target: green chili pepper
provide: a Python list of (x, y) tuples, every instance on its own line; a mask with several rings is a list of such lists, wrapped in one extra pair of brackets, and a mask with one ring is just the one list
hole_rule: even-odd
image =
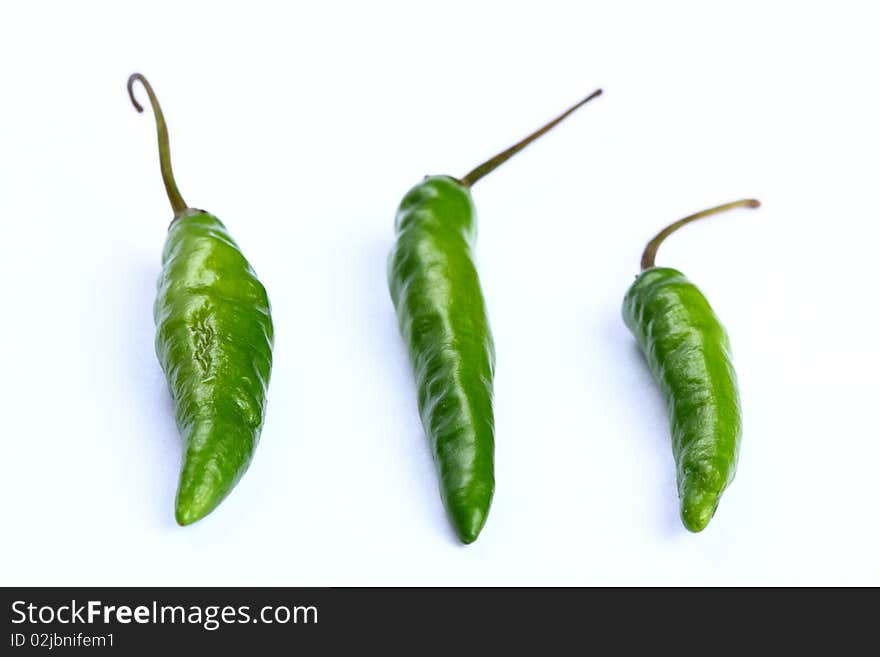
[(642, 271), (626, 294), (623, 305), (623, 319), (636, 338), (665, 397), (670, 418), (682, 522), (692, 532), (702, 531), (713, 517), (723, 492), (734, 478), (739, 450), (742, 423), (735, 371), (732, 364), (728, 336), (703, 294), (679, 270), (654, 267), (655, 253), (665, 238), (682, 226), (706, 216), (738, 207), (758, 208), (760, 203), (753, 199), (745, 199), (706, 210), (677, 221), (658, 233), (645, 248), (641, 263)]
[(599, 89), (544, 126), (459, 179), (447, 176), (429, 176), (409, 191), (400, 204), (395, 221), (397, 239), (388, 259), (388, 281), (403, 337), (408, 345), (417, 383), (419, 409), (439, 473), (441, 495), (461, 542), (470, 543), (477, 538), (486, 520), (494, 491), (494, 428), (493, 405), (494, 347), (473, 255), (476, 233), (475, 210), (470, 190), (475, 183), (600, 93)]
[(174, 214), (163, 251), (154, 316), (157, 328), (156, 351), (176, 405), (176, 419), (184, 444), (175, 515), (179, 525), (188, 525), (206, 516), (226, 497), (248, 468), (262, 429), (272, 360), (273, 328), (267, 294), (251, 267), (219, 219), (202, 210), (189, 208), (179, 193), (172, 174), (168, 134), (160, 106), (148, 81), (137, 72), (128, 79), (128, 91), (137, 112), (143, 111), (133, 94), (133, 83), (140, 80), (147, 92), (156, 119), (162, 177)]

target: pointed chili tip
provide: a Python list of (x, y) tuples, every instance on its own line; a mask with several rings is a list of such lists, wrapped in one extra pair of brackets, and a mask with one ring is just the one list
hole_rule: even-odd
[(721, 492), (706, 491), (699, 486), (686, 486), (682, 494), (680, 513), (683, 524), (690, 532), (699, 533), (706, 528), (716, 512), (720, 499)]
[(707, 527), (712, 517), (712, 514), (706, 510), (703, 510), (699, 513), (692, 513), (688, 515), (682, 514), (682, 522), (687, 530), (693, 533), (700, 533)]
[(488, 516), (487, 511), (478, 506), (469, 506), (452, 509), (451, 512), (452, 518), (456, 533), (461, 542), (466, 545), (473, 543), (479, 536), (484, 526)]
[(175, 519), (180, 526), (190, 525), (202, 519), (215, 510), (228, 493), (228, 490), (219, 490), (213, 487), (210, 482), (196, 482), (189, 478), (182, 475), (175, 503)]
[(127, 84), (127, 89), (132, 103), (137, 111), (137, 112), (142, 113), (143, 109), (142, 105), (138, 102), (134, 95), (133, 86), (135, 81), (140, 81), (146, 84), (146, 80), (142, 74), (135, 72), (129, 78)]
[(460, 526), (456, 527), (457, 534), (461, 542), (465, 545), (469, 545), (476, 541), (482, 529), (482, 525), (477, 523), (469, 526)]
[(188, 526), (200, 520), (206, 516), (216, 508), (217, 504), (212, 501), (207, 504), (191, 503), (181, 503), (179, 500), (175, 509), (175, 519), (178, 525), (183, 526)]

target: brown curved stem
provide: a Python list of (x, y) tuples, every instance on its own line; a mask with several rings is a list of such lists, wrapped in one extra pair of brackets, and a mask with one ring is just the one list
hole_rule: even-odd
[(579, 108), (602, 94), (602, 90), (598, 89), (568, 109), (560, 115), (520, 141), (476, 167), (458, 181), (466, 187), (471, 187), (482, 178), (488, 174), (536, 140), (551, 130)]
[(134, 97), (133, 86), (135, 81), (140, 81), (146, 90), (155, 118), (157, 130), (161, 172), (167, 194), (176, 218), (188, 207), (178, 189), (173, 174), (170, 155), (169, 137), (167, 128), (162, 111), (152, 87), (145, 77), (139, 73), (134, 73), (128, 78), (127, 88), (131, 101), (138, 112), (142, 112), (143, 108)]
[(743, 199), (737, 201), (718, 206), (690, 215), (671, 224), (658, 233), (648, 244), (643, 253), (641, 261), (641, 270), (644, 271), (654, 267), (655, 256), (662, 242), (671, 234), (683, 226), (699, 219), (733, 209), (742, 207), (749, 208), (756, 208), (760, 207), (760, 202), (755, 199)]

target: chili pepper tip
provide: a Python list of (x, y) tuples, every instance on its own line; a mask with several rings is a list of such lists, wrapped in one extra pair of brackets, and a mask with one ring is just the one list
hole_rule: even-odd
[(220, 500), (213, 496), (209, 497), (191, 498), (187, 501), (178, 499), (175, 509), (175, 519), (179, 526), (188, 526), (202, 519), (214, 510), (219, 503)]
[(712, 495), (695, 488), (687, 487), (681, 501), (681, 518), (684, 525), (690, 532), (699, 533), (705, 529), (714, 515), (720, 500), (720, 493)]
[(476, 507), (468, 508), (452, 508), (451, 513), (453, 517), (453, 522), (458, 536), (462, 543), (467, 544), (473, 543), (478, 537), (484, 525), (487, 518), (487, 514), (483, 509)]

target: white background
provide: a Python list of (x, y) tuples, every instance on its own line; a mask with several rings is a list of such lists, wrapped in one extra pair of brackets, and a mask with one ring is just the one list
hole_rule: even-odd
[[(872, 3), (547, 2), (237, 3), (17, 3), (0, 20), (0, 271), (3, 280), (0, 582), (4, 584), (185, 585), (880, 584), (877, 283), (880, 170), (880, 45)], [(160, 182), (152, 117), (132, 110), (124, 85), (133, 70), (148, 75), (166, 111), (179, 187), (189, 204), (210, 210), (226, 223), (270, 292), (277, 335), (267, 421), (250, 471), (217, 511), (191, 528), (176, 527), (172, 513), (181, 446), (164, 378), (154, 354), (152, 306), (169, 208)], [(385, 267), (396, 203), (424, 174), (462, 174), (600, 85), (606, 93), (474, 188), (480, 218), (479, 267), (496, 343), (497, 488), (492, 513), (479, 541), (459, 546), (443, 513), (431, 456), (417, 414), (413, 380), (386, 286)], [(757, 196), (765, 207), (715, 218), (681, 231), (661, 249), (657, 264), (679, 267), (702, 288), (730, 332), (740, 381), (745, 425), (739, 472), (707, 531), (693, 536), (679, 522), (668, 424), (662, 400), (619, 314), (647, 238), (683, 214), (745, 196)]]

